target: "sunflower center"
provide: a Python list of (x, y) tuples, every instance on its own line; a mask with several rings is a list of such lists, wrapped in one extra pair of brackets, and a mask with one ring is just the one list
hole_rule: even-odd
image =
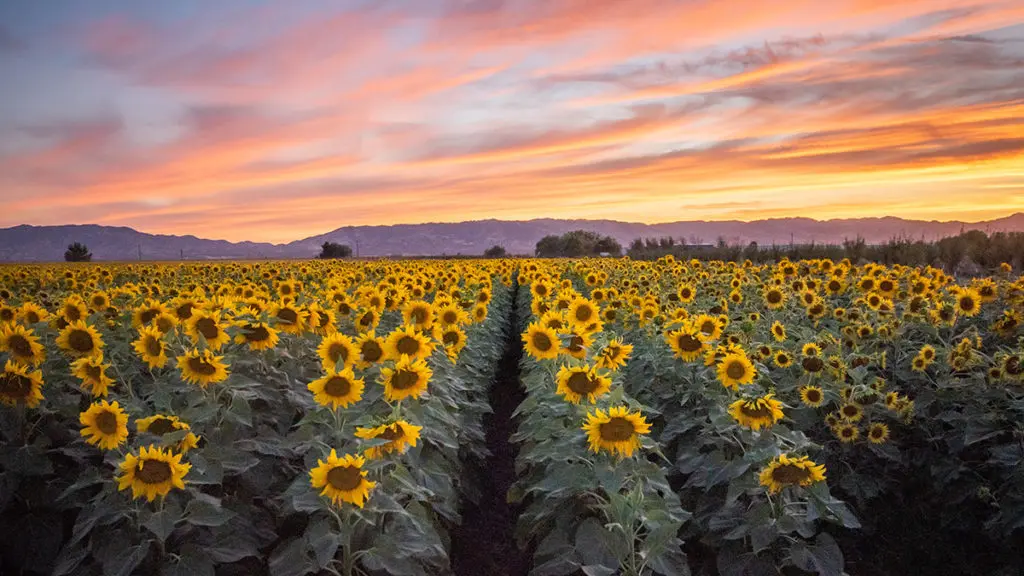
[(444, 323), (449, 324), (453, 324), (457, 322), (458, 316), (456, 312), (449, 310), (442, 315), (442, 319)]
[(31, 344), (25, 337), (19, 334), (14, 334), (8, 338), (8, 345), (15, 356), (25, 358), (33, 356)]
[(38, 313), (34, 311), (30, 311), (25, 313), (25, 317), (29, 324), (33, 324), (37, 323), (41, 321), (41, 319)]
[(362, 476), (361, 471), (358, 467), (344, 466), (338, 466), (331, 469), (327, 475), (327, 480), (330, 485), (337, 490), (348, 491), (354, 490), (360, 486), (362, 482)]
[(369, 362), (375, 362), (379, 361), (383, 354), (383, 351), (379, 344), (375, 341), (366, 341), (361, 348), (361, 356), (364, 361)]
[(103, 411), (96, 415), (95, 420), (96, 426), (104, 435), (112, 435), (116, 433), (117, 429), (117, 415), (109, 411)]
[(81, 311), (77, 307), (71, 306), (65, 307), (65, 317), (69, 322), (73, 322), (77, 321), (81, 319)]
[(336, 310), (338, 314), (345, 316), (349, 314), (351, 310), (350, 305), (346, 302), (339, 302), (336, 306)]
[(581, 322), (585, 322), (589, 320), (593, 315), (593, 311), (587, 306), (582, 306), (577, 309), (575, 315), (576, 319)]
[(754, 418), (767, 418), (771, 416), (771, 409), (766, 405), (758, 403), (752, 403), (748, 402), (740, 406), (740, 412), (749, 417)]
[(847, 405), (842, 408), (842, 414), (848, 418), (857, 416), (861, 411), (855, 406), (851, 405)]
[(404, 429), (396, 423), (389, 427), (386, 427), (379, 437), (392, 442), (400, 439), (404, 437)]
[(578, 352), (583, 350), (583, 345), (584, 341), (582, 337), (578, 335), (572, 335), (569, 342), (568, 349), (572, 352)]
[(445, 345), (457, 345), (461, 340), (460, 336), (458, 332), (453, 330), (449, 330), (443, 334), (442, 340)]
[(148, 324), (160, 313), (160, 309), (149, 309), (144, 311), (140, 315), (140, 322), (143, 324)]
[(583, 372), (575, 372), (570, 375), (567, 381), (567, 387), (575, 393), (582, 395), (588, 395), (597, 389), (598, 381), (589, 377), (587, 373)]
[(420, 348), (420, 342), (412, 336), (404, 335), (398, 341), (396, 346), (399, 353), (411, 356), (416, 355)]
[(342, 397), (348, 395), (351, 389), (351, 384), (348, 379), (338, 376), (333, 376), (324, 384), (324, 390), (328, 395), (336, 397)]
[(192, 315), (194, 304), (190, 302), (185, 302), (180, 305), (175, 309), (175, 313), (179, 319), (184, 320), (190, 319)]
[(822, 397), (821, 392), (812, 389), (805, 392), (805, 396), (808, 402), (813, 403), (817, 403), (821, 401)]
[(418, 373), (410, 370), (400, 369), (394, 373), (391, 384), (394, 389), (401, 390), (405, 390), (413, 388), (418, 384), (420, 377)]
[(367, 311), (364, 315), (360, 317), (359, 322), (360, 324), (365, 326), (371, 324), (374, 320), (374, 315), (372, 311)]
[(781, 302), (781, 293), (775, 290), (768, 292), (766, 299), (769, 303), (774, 304)]
[(101, 381), (103, 373), (102, 366), (89, 364), (91, 365), (86, 365), (84, 371), (88, 378), (93, 381)]
[(610, 442), (621, 442), (629, 440), (633, 435), (635, 431), (634, 425), (630, 420), (620, 417), (612, 417), (609, 421), (600, 425), (599, 432), (602, 440)]
[(279, 320), (289, 324), (293, 324), (297, 322), (298, 318), (298, 315), (296, 311), (290, 308), (284, 308), (279, 310), (276, 316)]
[(972, 297), (968, 296), (960, 297), (960, 306), (962, 310), (966, 311), (970, 311), (974, 309), (975, 303)]
[(159, 460), (149, 459), (139, 461), (135, 476), (137, 479), (146, 484), (160, 484), (169, 481), (172, 477), (172, 473), (171, 466), (166, 462)]
[(203, 358), (198, 357), (188, 358), (189, 368), (194, 372), (200, 375), (207, 376), (212, 376), (217, 372), (217, 368), (212, 364)]
[(531, 339), (532, 345), (540, 351), (545, 352), (549, 350), (553, 347), (553, 343), (548, 335), (542, 332), (538, 332), (533, 334)]
[(161, 436), (176, 431), (174, 421), (168, 418), (158, 418), (149, 425), (147, 432), (152, 434)]
[(701, 332), (708, 335), (713, 334), (717, 326), (713, 321), (708, 320), (703, 322), (700, 328)]
[(73, 330), (70, 334), (68, 340), (69, 346), (75, 351), (83, 353), (92, 351), (94, 347), (94, 343), (91, 334), (84, 330)]
[(815, 356), (814, 357), (810, 357), (802, 359), (802, 365), (804, 369), (808, 372), (815, 373), (821, 371), (824, 365), (821, 359)]
[(8, 398), (19, 399), (27, 398), (30, 394), (32, 389), (32, 381), (28, 378), (22, 375), (14, 373), (4, 373), (0, 379), (0, 394)]
[(689, 334), (683, 334), (678, 337), (677, 342), (681, 350), (688, 352), (694, 352), (700, 350), (704, 344), (699, 339)]
[(885, 431), (881, 428), (872, 428), (869, 433), (870, 437), (877, 440), (884, 437)]
[(424, 324), (427, 320), (427, 310), (423, 308), (418, 307), (411, 310), (410, 317), (418, 324)]
[(810, 471), (802, 467), (788, 464), (775, 468), (772, 472), (772, 479), (779, 484), (798, 484), (802, 482), (806, 482), (810, 477)]
[(733, 380), (741, 379), (746, 373), (746, 368), (743, 363), (737, 360), (735, 360), (730, 362), (726, 368), (726, 375)]
[(212, 340), (218, 337), (219, 333), (219, 328), (217, 324), (213, 319), (204, 317), (199, 319), (196, 323), (196, 327), (206, 340)]
[(266, 327), (262, 326), (247, 326), (245, 333), (245, 337), (248, 342), (262, 342), (267, 340), (270, 338), (270, 334)]
[(348, 357), (348, 348), (340, 343), (333, 343), (328, 350), (328, 356), (335, 364), (346, 362)]

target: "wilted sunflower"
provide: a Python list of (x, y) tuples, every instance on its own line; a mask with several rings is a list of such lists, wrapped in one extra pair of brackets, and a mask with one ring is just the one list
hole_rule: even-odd
[(411, 326), (405, 325), (397, 328), (386, 337), (384, 345), (385, 354), (388, 359), (398, 360), (402, 355), (417, 359), (427, 359), (431, 354), (435, 346), (434, 342), (428, 337)]
[(79, 320), (68, 324), (60, 333), (56, 341), (57, 345), (71, 356), (76, 358), (86, 356), (101, 356), (104, 344), (100, 335), (92, 326), (87, 325), (84, 321)]
[(205, 340), (207, 348), (214, 351), (218, 350), (231, 339), (220, 322), (221, 316), (219, 312), (213, 312), (202, 310), (196, 310), (186, 324), (187, 332), (195, 344), (199, 343), (201, 339)]
[(738, 385), (751, 384), (756, 376), (756, 371), (753, 365), (744, 353), (733, 352), (726, 355), (718, 362), (717, 369), (717, 375), (719, 380), (723, 386), (734, 390), (738, 389)]
[(595, 453), (604, 450), (622, 457), (630, 457), (640, 446), (640, 440), (639, 436), (649, 434), (650, 426), (640, 412), (631, 412), (626, 406), (610, 408), (607, 413), (599, 408), (594, 412), (589, 413), (582, 429), (587, 433), (590, 450)]
[(356, 367), (363, 370), (384, 360), (385, 355), (384, 348), (384, 339), (374, 336), (373, 332), (366, 332), (359, 337), (355, 342), (355, 346), (358, 353), (356, 359)]
[(339, 458), (333, 448), (327, 460), (318, 460), (318, 465), (310, 471), (310, 479), (312, 487), (316, 489), (321, 489), (320, 495), (328, 497), (335, 506), (341, 506), (343, 502), (348, 502), (362, 508), (369, 497), (371, 491), (377, 484), (373, 481), (367, 480), (367, 471), (361, 470), (366, 461), (363, 457), (359, 457), (348, 454)]
[(386, 367), (381, 370), (381, 376), (385, 391), (385, 396), (388, 401), (394, 401), (401, 400), (407, 397), (418, 398), (427, 390), (428, 384), (433, 372), (424, 360), (412, 358), (402, 355), (393, 368)]
[(675, 356), (686, 362), (691, 362), (697, 359), (703, 354), (706, 349), (704, 340), (702, 335), (698, 329), (690, 323), (686, 323), (683, 327), (675, 331), (670, 332), (665, 335), (665, 339), (674, 352)]
[(333, 373), (352, 366), (356, 363), (358, 354), (356, 346), (348, 335), (337, 332), (328, 336), (324, 337), (317, 349), (318, 355), (326, 372)]
[(405, 323), (419, 330), (426, 330), (430, 328), (434, 321), (434, 310), (431, 304), (427, 302), (418, 300), (406, 303), (402, 310), (402, 315)]
[(624, 343), (617, 339), (612, 339), (597, 355), (596, 367), (615, 371), (625, 365), (632, 353), (633, 349), (632, 345)]
[(867, 437), (870, 442), (876, 444), (882, 444), (888, 441), (890, 434), (888, 426), (883, 423), (873, 423), (868, 427)]
[(186, 453), (190, 450), (197, 447), (200, 437), (191, 432), (190, 426), (186, 423), (181, 421), (177, 416), (157, 414), (146, 418), (136, 419), (135, 426), (138, 432), (152, 434), (158, 436), (162, 436), (182, 431), (188, 431), (179, 443), (177, 443), (176, 449), (182, 453)]
[(526, 352), (536, 359), (554, 359), (558, 357), (560, 346), (560, 341), (557, 333), (555, 329), (536, 322), (530, 324), (522, 335), (522, 339), (524, 343)]
[(181, 463), (182, 454), (176, 453), (170, 450), (150, 445), (140, 449), (138, 456), (132, 453), (127, 454), (119, 466), (122, 474), (117, 478), (119, 492), (131, 488), (134, 499), (144, 497), (149, 501), (165, 496), (174, 488), (184, 489), (184, 479), (192, 465)]
[(223, 356), (215, 356), (209, 349), (203, 350), (194, 349), (177, 358), (177, 364), (183, 379), (187, 381), (198, 385), (204, 388), (211, 384), (221, 382), (227, 379), (228, 375), (227, 365), (223, 361)]
[(93, 356), (81, 358), (76, 360), (71, 364), (72, 374), (80, 379), (82, 388), (88, 387), (91, 393), (95, 397), (106, 397), (108, 394), (109, 386), (115, 381), (106, 375), (106, 369), (110, 367), (110, 364), (105, 364), (102, 357)]
[(765, 396), (752, 399), (743, 399), (737, 400), (730, 405), (728, 411), (740, 426), (747, 427), (757, 431), (763, 428), (768, 428), (783, 418), (782, 403), (773, 398), (773, 393)]
[(136, 352), (143, 361), (151, 368), (164, 368), (168, 359), (166, 355), (166, 345), (163, 339), (163, 335), (156, 326), (150, 326), (141, 328), (139, 338), (133, 342), (133, 346)]
[(81, 413), (79, 418), (82, 428), (80, 434), (85, 438), (86, 442), (105, 450), (113, 450), (126, 441), (128, 436), (127, 422), (128, 416), (116, 401), (112, 403), (102, 400), (91, 405), (86, 411)]
[(812, 461), (807, 456), (793, 457), (782, 454), (777, 457), (766, 467), (760, 472), (759, 479), (761, 485), (766, 487), (772, 493), (777, 493), (787, 486), (801, 486), (806, 487), (818, 482), (825, 480), (825, 465), (819, 465)]
[(800, 397), (803, 404), (810, 407), (820, 407), (824, 401), (824, 395), (821, 387), (811, 385), (807, 385), (800, 388)]
[(398, 420), (392, 423), (370, 428), (357, 427), (355, 434), (356, 437), (369, 440), (380, 439), (388, 442), (367, 448), (364, 452), (367, 458), (376, 459), (393, 452), (403, 454), (409, 446), (416, 447), (423, 426), (417, 426), (403, 420)]
[(0, 351), (8, 352), (12, 359), (25, 364), (38, 365), (45, 359), (45, 350), (38, 340), (33, 331), (19, 324), (9, 323), (0, 328)]
[(347, 407), (361, 399), (364, 388), (364, 380), (356, 378), (352, 370), (347, 368), (339, 372), (330, 372), (320, 378), (309, 383), (307, 387), (314, 395), (314, 399), (318, 404), (336, 409), (340, 406)]
[(240, 331), (235, 337), (236, 344), (247, 344), (250, 350), (259, 351), (273, 349), (278, 344), (279, 340), (278, 332), (265, 322), (239, 322)]
[(0, 401), (10, 406), (14, 406), (20, 403), (30, 408), (36, 408), (43, 399), (41, 391), (43, 383), (42, 372), (38, 370), (30, 372), (28, 366), (9, 360), (5, 363), (4, 372), (0, 374)]
[(571, 367), (563, 365), (556, 375), (556, 393), (562, 396), (568, 401), (574, 404), (578, 404), (585, 398), (592, 404), (596, 403), (596, 398), (608, 392), (611, 384), (611, 380), (597, 373), (595, 368), (587, 366), (575, 366)]

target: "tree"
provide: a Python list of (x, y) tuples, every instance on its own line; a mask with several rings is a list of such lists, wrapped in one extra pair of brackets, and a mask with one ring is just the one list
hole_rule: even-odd
[(606, 253), (618, 256), (622, 253), (621, 245), (611, 236), (602, 236), (596, 232), (584, 230), (574, 230), (559, 236), (551, 235), (543, 237), (536, 245), (535, 254), (540, 257), (570, 257), (593, 256)]
[(65, 260), (69, 262), (87, 262), (91, 261), (92, 255), (87, 246), (78, 242), (75, 242), (69, 245), (64, 255)]
[(502, 258), (506, 257), (507, 253), (504, 247), (499, 245), (495, 245), (485, 250), (483, 254), (484, 258)]
[(323, 242), (321, 252), (317, 257), (321, 259), (345, 258), (352, 256), (352, 250), (350, 246), (332, 242)]

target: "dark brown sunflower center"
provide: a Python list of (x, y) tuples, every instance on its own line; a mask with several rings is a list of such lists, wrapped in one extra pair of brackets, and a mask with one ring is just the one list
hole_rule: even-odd
[(869, 436), (874, 439), (882, 439), (885, 435), (885, 430), (879, 427), (873, 427), (869, 432)]
[(373, 323), (375, 319), (375, 317), (372, 311), (369, 311), (360, 317), (359, 321), (360, 325), (367, 326)]
[(419, 383), (420, 376), (416, 371), (401, 369), (396, 371), (392, 377), (392, 388), (399, 390), (405, 390), (413, 388)]
[(677, 343), (680, 349), (686, 352), (694, 352), (700, 350), (704, 344), (699, 339), (689, 334), (682, 334), (677, 339)]
[(4, 373), (0, 375), (0, 393), (5, 397), (15, 399), (25, 399), (31, 394), (32, 388), (32, 383), (31, 379), (16, 373)]
[[(77, 321), (81, 319), (81, 311), (77, 307), (73, 306), (67, 306), (64, 311), (64, 315), (69, 322), (73, 322)], [(3, 319), (8, 320), (8, 317)]]
[(532, 345), (537, 349), (543, 352), (550, 350), (554, 345), (549, 335), (542, 332), (537, 332), (532, 335), (531, 340)]
[(28, 339), (19, 334), (14, 334), (8, 338), (8, 346), (15, 356), (23, 358), (29, 358), (33, 356), (33, 353), (31, 345)]
[(459, 332), (452, 330), (445, 332), (442, 337), (442, 342), (446, 345), (457, 345), (461, 341), (461, 337)]
[(569, 377), (566, 384), (568, 388), (577, 394), (586, 395), (593, 393), (598, 387), (599, 381), (595, 379), (591, 379), (586, 372), (574, 372)]
[(458, 316), (457, 312), (451, 310), (447, 310), (442, 316), (442, 321), (447, 324), (453, 324), (457, 322)]
[(166, 462), (160, 460), (150, 459), (144, 459), (139, 461), (138, 467), (136, 470), (135, 477), (142, 482), (146, 484), (160, 484), (171, 480), (172, 476), (171, 466)]
[(196, 329), (205, 339), (210, 340), (216, 339), (220, 332), (219, 326), (217, 324), (212, 318), (204, 318), (199, 319), (196, 323)]
[(337, 490), (348, 491), (354, 490), (360, 486), (363, 479), (360, 468), (351, 466), (338, 466), (331, 469), (327, 475), (327, 480), (330, 485)]
[(410, 316), (413, 321), (417, 324), (422, 324), (426, 322), (428, 317), (428, 311), (424, 308), (420, 307), (416, 307), (410, 312)]
[(351, 312), (351, 308), (347, 302), (338, 302), (335, 308), (338, 314), (343, 316), (347, 316)]
[(298, 319), (298, 315), (296, 311), (290, 308), (284, 308), (279, 310), (276, 317), (283, 322), (289, 324), (295, 324)]
[(147, 355), (154, 357), (160, 356), (163, 352), (162, 342), (153, 336), (146, 336), (144, 343)]
[(969, 296), (964, 296), (960, 298), (959, 303), (962, 310), (967, 311), (972, 311), (975, 306), (975, 302), (973, 298)]
[(101, 381), (103, 374), (103, 370), (101, 365), (94, 365), (90, 364), (85, 366), (84, 371), (88, 378), (93, 381)]
[(772, 304), (775, 304), (780, 302), (782, 298), (781, 292), (773, 290), (768, 292), (766, 298), (767, 301)]
[(805, 392), (805, 397), (808, 402), (813, 403), (819, 403), (822, 399), (822, 393), (815, 389), (810, 389)]
[(70, 347), (77, 352), (83, 353), (92, 351), (94, 348), (94, 344), (93, 339), (90, 333), (84, 330), (76, 330), (71, 331), (69, 335), (68, 342)]
[(581, 306), (576, 309), (575, 316), (576, 320), (582, 322), (587, 322), (592, 318), (593, 314), (593, 310), (588, 306)]
[(107, 305), (107, 301), (105, 297), (101, 296), (93, 296), (90, 302), (94, 309), (104, 309)]
[(847, 405), (842, 407), (841, 412), (843, 416), (848, 418), (857, 416), (860, 412), (859, 408), (855, 406), (851, 405)]
[(740, 405), (740, 412), (746, 416), (753, 418), (769, 418), (771, 415), (771, 409), (766, 405), (753, 402), (748, 402)]
[(191, 370), (196, 373), (203, 376), (211, 376), (216, 374), (217, 370), (216, 366), (201, 357), (188, 358), (188, 365)]
[(248, 342), (263, 342), (270, 339), (270, 333), (265, 326), (251, 326), (251, 325), (246, 328), (244, 336)]
[(609, 309), (605, 311), (605, 319), (610, 322), (614, 322), (616, 318), (616, 311), (613, 309)]
[(351, 384), (348, 379), (337, 375), (332, 377), (324, 384), (324, 390), (328, 395), (336, 397), (342, 397), (348, 395), (351, 389)]
[(404, 335), (397, 342), (396, 347), (399, 353), (412, 356), (418, 353), (420, 349), (420, 341), (414, 337), (408, 335)]
[(733, 380), (737, 380), (742, 378), (747, 374), (746, 366), (741, 362), (737, 360), (733, 360), (726, 366), (726, 375)]
[(685, 288), (680, 291), (679, 295), (682, 299), (686, 300), (690, 299), (690, 298), (692, 294), (691, 290), (687, 288)]
[(708, 320), (702, 323), (700, 329), (702, 333), (709, 335), (714, 333), (718, 325), (712, 321)]
[(362, 344), (360, 353), (363, 360), (367, 362), (378, 362), (383, 355), (383, 351), (379, 344), (375, 341), (368, 341)]
[(41, 321), (41, 319), (38, 313), (34, 311), (30, 311), (25, 313), (25, 317), (29, 324), (33, 324), (37, 323)]
[(599, 428), (599, 433), (602, 440), (610, 442), (621, 442), (629, 440), (633, 435), (635, 431), (634, 425), (630, 420), (620, 417), (612, 417), (609, 422), (601, 424)]
[(194, 304), (190, 302), (186, 302), (181, 304), (175, 309), (175, 313), (179, 319), (184, 320), (190, 319), (193, 312)]
[(151, 308), (143, 311), (140, 314), (140, 322), (145, 325), (150, 323), (161, 311), (158, 309)]
[(840, 435), (844, 438), (852, 438), (856, 433), (856, 428), (850, 427), (843, 427), (840, 431)]
[(111, 435), (116, 433), (118, 427), (117, 416), (113, 412), (107, 411), (98, 413), (95, 419), (96, 426), (104, 435)]
[(779, 484), (798, 484), (807, 481), (811, 476), (810, 471), (802, 467), (790, 464), (786, 464), (775, 468), (772, 472), (772, 479)]
[(147, 432), (152, 434), (161, 436), (173, 432), (177, 430), (173, 420), (168, 418), (158, 418), (151, 423), (147, 429)]
[(379, 437), (380, 438), (390, 441), (398, 440), (404, 437), (404, 429), (397, 423), (387, 427), (386, 427)]
[(815, 356), (813, 357), (807, 357), (802, 360), (802, 365), (804, 369), (808, 372), (815, 373), (820, 372), (823, 368), (824, 364), (822, 360)]
[(337, 343), (332, 343), (328, 350), (327, 356), (336, 364), (346, 362), (348, 358), (348, 347), (343, 344), (335, 342)]

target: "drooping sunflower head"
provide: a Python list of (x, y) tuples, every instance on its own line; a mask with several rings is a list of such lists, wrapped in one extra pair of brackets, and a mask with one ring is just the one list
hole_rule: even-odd
[(397, 327), (385, 340), (385, 351), (388, 359), (397, 360), (403, 355), (416, 359), (427, 359), (433, 351), (435, 346), (431, 338), (409, 325)]
[(69, 355), (76, 358), (87, 356), (101, 356), (104, 345), (102, 338), (97, 330), (83, 321), (79, 320), (67, 325), (60, 333), (56, 341), (57, 345)]
[(381, 370), (381, 376), (385, 389), (385, 397), (390, 401), (397, 401), (408, 397), (417, 398), (427, 391), (429, 381), (432, 375), (432, 371), (423, 359), (415, 359), (408, 356), (402, 355), (392, 368), (387, 366)]
[(80, 434), (85, 438), (86, 442), (105, 450), (113, 450), (126, 441), (128, 436), (127, 422), (128, 416), (116, 401), (112, 403), (102, 400), (91, 405), (86, 411), (81, 413), (79, 418), (82, 428)]
[(226, 380), (229, 374), (227, 365), (223, 361), (223, 357), (214, 355), (209, 349), (203, 350), (194, 349), (177, 358), (177, 364), (183, 379), (187, 381), (198, 385), (204, 388), (208, 385)]
[(45, 351), (32, 330), (15, 323), (9, 323), (0, 327), (0, 350), (8, 353), (12, 359), (25, 364), (38, 365), (45, 359)]
[(366, 457), (373, 459), (380, 458), (393, 452), (404, 454), (408, 447), (416, 447), (423, 427), (415, 425), (403, 420), (397, 420), (390, 423), (371, 428), (357, 428), (355, 433), (356, 437), (368, 440), (385, 440), (385, 443), (368, 447), (365, 451)]
[(73, 375), (82, 380), (81, 384), (83, 388), (88, 387), (94, 397), (104, 397), (108, 396), (109, 386), (113, 383), (113, 379), (107, 376), (106, 370), (110, 365), (104, 363), (103, 358), (94, 356), (90, 357), (85, 357), (75, 360), (71, 365)]
[(136, 352), (143, 361), (151, 368), (161, 368), (165, 366), (168, 359), (166, 355), (166, 345), (163, 339), (164, 335), (154, 326), (140, 328), (139, 338), (133, 342), (133, 346)]
[(600, 409), (588, 414), (582, 429), (587, 433), (590, 450), (595, 453), (604, 450), (616, 455), (620, 458), (629, 457), (640, 447), (640, 436), (649, 434), (650, 426), (639, 411), (631, 412), (626, 406), (610, 408), (607, 413)]
[(761, 472), (759, 476), (760, 484), (766, 487), (772, 493), (777, 493), (789, 486), (809, 486), (825, 479), (825, 466), (817, 464), (805, 456), (793, 457), (783, 454), (773, 459)]
[(41, 390), (43, 383), (42, 372), (38, 370), (30, 371), (28, 367), (20, 363), (8, 360), (5, 365), (4, 370), (0, 375), (0, 402), (12, 406), (23, 404), (29, 408), (36, 408), (43, 399)]
[(562, 366), (556, 376), (557, 388), (555, 392), (574, 404), (578, 404), (585, 398), (592, 404), (596, 403), (596, 399), (609, 391), (611, 383), (610, 379), (597, 373), (596, 369), (588, 366)]
[(360, 369), (365, 369), (384, 360), (385, 358), (385, 343), (383, 339), (375, 336), (373, 332), (365, 332), (354, 342), (357, 352), (356, 367)]
[(237, 322), (240, 329), (234, 340), (238, 344), (246, 344), (250, 350), (259, 351), (273, 349), (278, 344), (279, 340), (278, 332), (266, 322)]
[(130, 488), (135, 499), (144, 497), (149, 501), (165, 496), (174, 488), (184, 489), (184, 479), (192, 465), (181, 463), (182, 455), (171, 450), (150, 445), (140, 449), (138, 455), (129, 452), (119, 466), (121, 474), (117, 479), (119, 491)]
[(333, 448), (327, 460), (318, 460), (318, 465), (310, 471), (310, 479), (312, 487), (321, 490), (319, 495), (328, 497), (334, 506), (341, 506), (345, 501), (362, 509), (376, 483), (367, 479), (367, 472), (361, 468), (365, 463), (364, 457), (347, 454), (340, 458)]
[(743, 399), (737, 400), (730, 405), (728, 411), (739, 425), (757, 431), (763, 428), (769, 428), (784, 417), (781, 402), (774, 399), (772, 393), (765, 396), (751, 399)]

